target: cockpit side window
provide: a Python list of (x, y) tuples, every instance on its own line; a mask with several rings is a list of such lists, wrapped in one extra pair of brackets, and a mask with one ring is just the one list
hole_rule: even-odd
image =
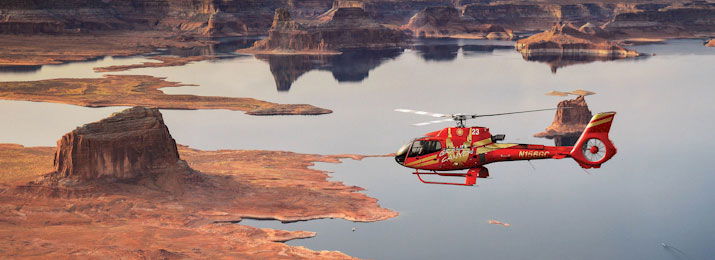
[(426, 141), (423, 140), (419, 141), (415, 141), (412, 145), (412, 147), (408, 156), (412, 157), (415, 156), (419, 156), (427, 154), (436, 152), (441, 150), (441, 145), (439, 141)]

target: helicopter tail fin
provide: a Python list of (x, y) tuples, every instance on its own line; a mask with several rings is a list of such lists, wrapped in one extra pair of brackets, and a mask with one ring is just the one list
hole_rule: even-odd
[(600, 168), (601, 164), (607, 161), (615, 155), (617, 150), (611, 141), (608, 136), (616, 112), (605, 112), (594, 115), (582, 134), (571, 151), (570, 154), (579, 164), (582, 168)]

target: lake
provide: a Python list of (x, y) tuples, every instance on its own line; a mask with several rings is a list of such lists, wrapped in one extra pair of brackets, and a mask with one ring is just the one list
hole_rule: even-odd
[[(329, 219), (285, 224), (275, 221), (243, 220), (242, 224), (291, 230), (318, 231), (317, 237), (286, 242), (318, 250), (338, 250), (357, 257), (381, 259), (706, 259), (714, 255), (715, 220), (715, 176), (708, 161), (715, 156), (714, 120), (715, 48), (705, 48), (700, 40), (671, 40), (666, 43), (631, 47), (656, 56), (628, 60), (562, 63), (527, 61), (511, 47), (513, 42), (473, 40), (430, 40), (406, 50), (357, 51), (338, 56), (290, 56), (276, 57), (237, 55), (175, 67), (137, 69), (116, 73), (93, 73), (93, 67), (147, 62), (146, 57), (104, 58), (86, 62), (44, 66), (30, 70), (6, 69), (0, 71), (0, 81), (16, 81), (71, 77), (98, 77), (105, 74), (152, 75), (196, 86), (163, 89), (166, 93), (246, 97), (281, 103), (305, 103), (333, 110), (332, 115), (252, 117), (238, 111), (216, 110), (161, 110), (176, 142), (200, 149), (263, 149), (325, 154), (351, 153), (366, 154), (389, 154), (411, 139), (450, 125), (410, 126), (432, 118), (393, 112), (396, 107), (443, 113), (493, 113), (553, 107), (563, 98), (543, 95), (551, 90), (564, 91), (583, 89), (598, 93), (586, 98), (592, 112), (618, 111), (610, 135), (619, 153), (600, 169), (582, 170), (572, 159), (489, 164), (491, 179), (479, 179), (476, 188), (421, 184), (408, 169), (396, 164), (392, 158), (369, 158), (362, 161), (345, 160), (342, 164), (317, 164), (315, 168), (331, 171), (334, 180), (366, 188), (365, 193), (380, 200), (382, 206), (401, 212), (397, 218), (371, 224)], [(63, 134), (82, 124), (97, 120), (123, 108), (87, 108), (68, 105), (0, 100), (0, 142), (37, 146), (52, 146)], [(506, 142), (553, 144), (551, 140), (531, 137), (552, 123), (553, 111), (485, 118), (469, 123), (489, 127), (493, 134), (506, 134)], [(225, 55), (232, 49), (230, 43), (211, 49), (159, 50), (163, 53), (180, 55), (209, 54)], [(510, 228), (486, 223), (490, 218), (509, 223)]]

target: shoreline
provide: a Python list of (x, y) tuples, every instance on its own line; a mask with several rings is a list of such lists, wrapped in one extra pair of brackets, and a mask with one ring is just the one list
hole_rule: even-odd
[(129, 106), (141, 106), (156, 107), (162, 109), (225, 109), (245, 112), (250, 115), (317, 115), (333, 113), (332, 111), (306, 104), (280, 104), (249, 98), (241, 98), (210, 96), (180, 95), (165, 94), (160, 88), (170, 87), (191, 86), (183, 83), (165, 81), (164, 78), (142, 75), (106, 75), (100, 78), (85, 78), (75, 79), (71, 78), (30, 81), (0, 82), (0, 100), (14, 100), (58, 103), (90, 107)]
[[(106, 255), (135, 255), (137, 250), (163, 250), (190, 258), (203, 257), (241, 257), (256, 255), (271, 258), (282, 252), (294, 257), (306, 256), (310, 258), (353, 259), (338, 251), (314, 251), (303, 247), (285, 245), (285, 241), (313, 237), (317, 233), (308, 231), (287, 231), (253, 227), (240, 224), (241, 219), (261, 218), (286, 222), (330, 218), (341, 218), (349, 221), (366, 222), (380, 221), (396, 217), (399, 213), (379, 206), (377, 200), (359, 192), (362, 188), (329, 180), (328, 172), (309, 168), (316, 162), (338, 163), (345, 158), (361, 159), (374, 156), (356, 155), (325, 155), (303, 154), (279, 151), (243, 150), (225, 150), (205, 151), (179, 145), (179, 154), (190, 166), (201, 181), (190, 181), (183, 186), (171, 188), (184, 191), (179, 193), (159, 190), (154, 186), (141, 181), (136, 184), (119, 183), (113, 184), (91, 184), (88, 194), (70, 192), (58, 197), (48, 196), (40, 189), (23, 188), (22, 183), (42, 177), (50, 168), (55, 147), (26, 147), (16, 144), (0, 144), (0, 177), (0, 220), (0, 227), (11, 232), (3, 235), (0, 248), (16, 248), (5, 253), (19, 257), (41, 245), (52, 250), (34, 251), (45, 257), (65, 255), (71, 252), (76, 256), (91, 256), (85, 252), (102, 252)], [(113, 247), (104, 246), (102, 237), (113, 237)], [(211, 252), (195, 252), (190, 249), (199, 246)], [(41, 164), (15, 163), (35, 159)], [(137, 245), (137, 240), (147, 236), (153, 238)], [(17, 173), (14, 179), (8, 179), (8, 170)], [(30, 237), (35, 238), (28, 244), (17, 244)], [(72, 232), (76, 236), (64, 237), (65, 232)], [(233, 250), (212, 250), (214, 246)]]

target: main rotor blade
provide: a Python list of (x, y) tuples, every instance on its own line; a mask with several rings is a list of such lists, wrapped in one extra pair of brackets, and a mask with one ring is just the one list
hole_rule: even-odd
[(425, 122), (420, 123), (412, 124), (412, 126), (421, 126), (433, 124), (447, 122), (453, 121), (452, 117), (447, 119), (437, 120)]
[(541, 109), (531, 110), (519, 111), (503, 113), (489, 114), (478, 114), (470, 115), (468, 116), (472, 118), (483, 117), (493, 116), (506, 115), (513, 114), (526, 113), (544, 111), (555, 110), (558, 108), (549, 108), (545, 109)]
[(435, 117), (451, 117), (451, 115), (442, 114), (438, 113), (434, 113), (422, 111), (413, 110), (409, 109), (396, 109), (393, 111), (407, 113), (411, 113), (421, 115), (425, 115)]

